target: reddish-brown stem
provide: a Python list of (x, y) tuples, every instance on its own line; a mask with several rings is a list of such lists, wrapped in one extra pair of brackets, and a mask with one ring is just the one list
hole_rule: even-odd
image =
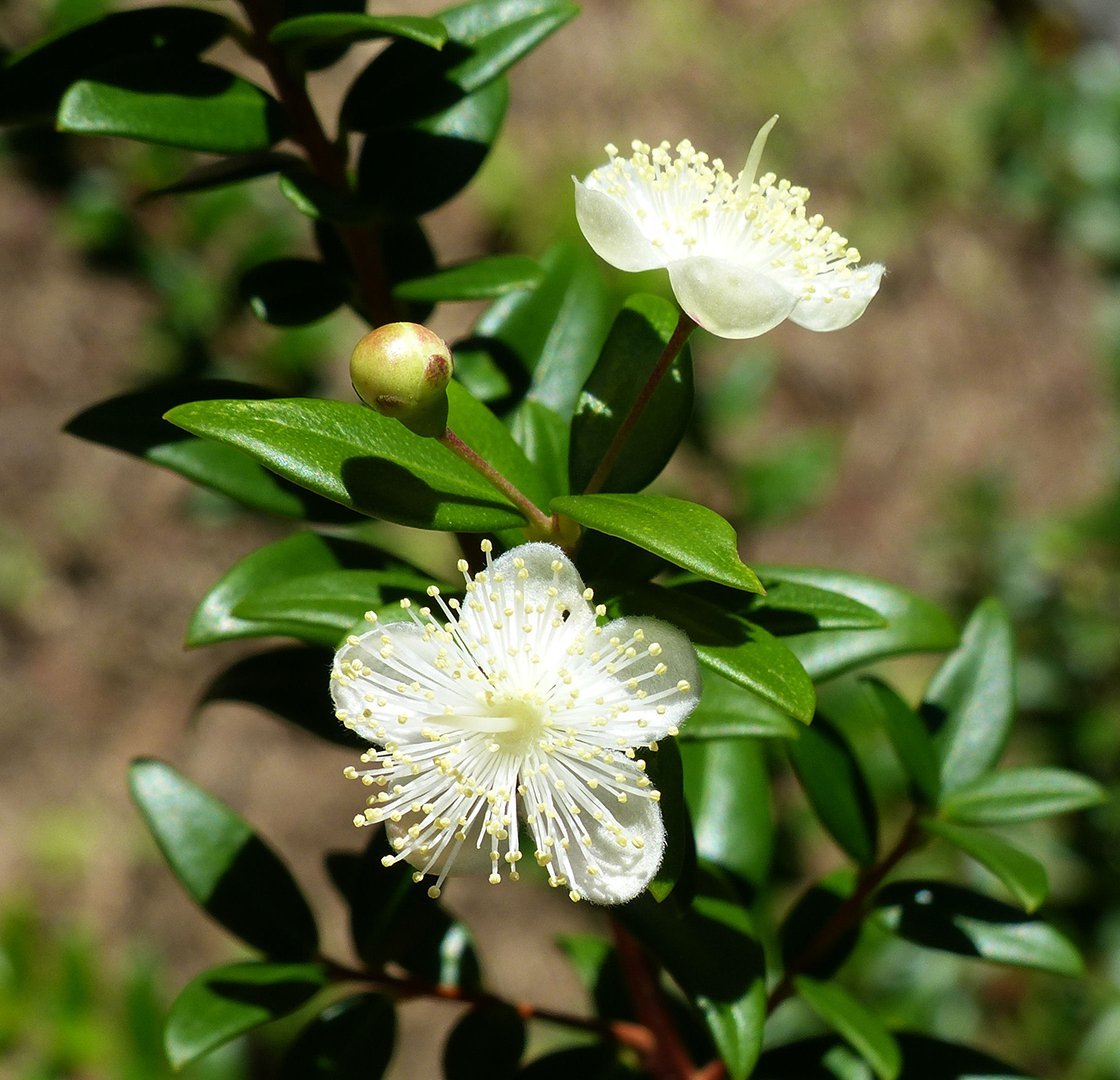
[(599, 491), (607, 480), (623, 448), (661, 381), (669, 369), (697, 324), (682, 311), (672, 335), (666, 345), (653, 370), (617, 431), (592, 477), (584, 490), (584, 494), (591, 494)]

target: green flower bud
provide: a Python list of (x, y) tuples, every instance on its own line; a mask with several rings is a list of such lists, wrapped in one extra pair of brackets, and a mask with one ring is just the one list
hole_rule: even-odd
[(365, 403), (384, 415), (396, 418), (417, 434), (432, 437), (441, 435), (446, 427), (448, 407), (446, 389), (453, 373), (453, 359), (450, 349), (442, 339), (422, 325), (404, 322), (385, 324), (365, 335), (355, 347), (350, 360), (351, 381), (357, 394)]

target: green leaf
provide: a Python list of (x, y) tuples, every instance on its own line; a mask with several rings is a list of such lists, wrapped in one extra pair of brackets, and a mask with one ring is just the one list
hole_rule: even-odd
[(664, 619), (684, 631), (692, 642), (699, 658), (704, 665), (786, 714), (807, 724), (812, 718), (815, 704), (815, 689), (795, 657), (780, 641), (758, 626), (726, 614), (719, 609), (695, 598), (655, 585), (646, 585), (626, 591), (619, 602), (627, 614), (646, 615)]
[(813, 723), (801, 731), (800, 737), (785, 744), (795, 771), (820, 821), (844, 851), (864, 867), (874, 863), (878, 842), (878, 816), (874, 801), (860, 765), (845, 740), (826, 718), (818, 714)]
[(542, 1055), (516, 1073), (518, 1080), (571, 1080), (575, 1077), (585, 1080), (632, 1080), (635, 1074), (618, 1063), (616, 1051), (610, 1044), (603, 1044), (573, 1047)]
[(938, 881), (915, 880), (894, 882), (880, 890), (875, 897), (878, 918), (890, 931), (918, 945), (1001, 964), (1038, 969), (1070, 976), (1081, 976), (1085, 970), (1082, 959), (1074, 944), (1046, 922), (1024, 916), (1021, 910), (960, 886)]
[(393, 1002), (383, 994), (367, 992), (342, 999), (332, 1004), (302, 1030), (285, 1054), (279, 1072), (279, 1080), (339, 1080), (360, 1076), (364, 1080), (379, 1080), (387, 1070), (396, 1038), (396, 1015)]
[(273, 401), (216, 401), (187, 403), (169, 411), (167, 419), (188, 431), (240, 449), (275, 472), (323, 496), (369, 515), (419, 527), (479, 533), (519, 525), (525, 520), (486, 480), (442, 445), (414, 434), (396, 421), (358, 404), (306, 399), (281, 399)]
[(171, 1006), (164, 1035), (166, 1053), (173, 1068), (180, 1069), (236, 1037), (297, 1010), (326, 985), (326, 971), (318, 965), (241, 962), (205, 971), (187, 984)]
[(496, 298), (514, 291), (535, 287), (543, 278), (544, 272), (539, 263), (522, 255), (495, 255), (444, 269), (434, 274), (400, 283), (393, 290), (393, 295), (400, 299), (431, 302), (450, 301), (470, 301)]
[(656, 900), (663, 901), (669, 896), (682, 878), (690, 879), (695, 870), (695, 848), (692, 842), (692, 829), (685, 799), (681, 751), (675, 739), (661, 741), (656, 752), (642, 753), (650, 767), (649, 775), (660, 796), (660, 805), (666, 833), (666, 843), (663, 858), (649, 889)]
[(846, 596), (873, 610), (887, 623), (883, 629), (863, 629), (856, 631), (824, 631), (790, 635), (782, 640), (792, 649), (816, 683), (891, 656), (950, 649), (957, 644), (958, 635), (951, 621), (936, 605), (902, 588), (865, 576), (838, 571), (807, 568), (766, 566), (757, 571), (768, 589), (771, 583), (786, 582), (808, 585)]
[(288, 152), (267, 150), (234, 155), (199, 165), (191, 169), (179, 180), (167, 185), (147, 191), (137, 202), (144, 203), (169, 195), (201, 192), (289, 170), (302, 164), (302, 159)]
[(53, 121), (59, 102), (69, 85), (94, 73), (99, 67), (131, 55), (157, 53), (163, 59), (200, 54), (227, 34), (231, 26), (229, 19), (215, 12), (179, 6), (159, 6), (111, 13), (66, 32), (36, 42), (28, 48), (7, 57), (0, 68), (0, 124)]
[(291, 874), (272, 850), (230, 808), (182, 776), (170, 764), (142, 758), (131, 765), (129, 779), (132, 796), (169, 865), (191, 897), (219, 923), (247, 943), (276, 959), (301, 960), (314, 956), (319, 941), (313, 915)]
[(316, 260), (301, 258), (282, 258), (259, 264), (242, 275), (239, 287), (240, 294), (261, 321), (279, 326), (297, 326), (309, 324), (330, 315), (345, 302), (347, 295), (346, 283), (327, 265)]
[[(675, 306), (659, 297), (640, 294), (630, 297), (617, 316), (595, 366), (582, 388), (571, 426), (569, 467), (571, 489), (582, 493), (594, 475), (607, 450), (653, 372), (675, 330), (679, 314)], [(652, 482), (669, 462), (687, 427), (694, 403), (691, 353), (686, 343), (664, 375), (631, 433), (601, 489), (608, 491), (638, 491)]]
[(474, 1005), (462, 1018), (451, 1031), (444, 1050), (443, 1067), (445, 1080), (511, 1080), (516, 1074), (518, 1064), (525, 1048), (526, 1040), (524, 1021), (513, 1006), (503, 1003)]
[(324, 674), (330, 670), (333, 653), (330, 649), (306, 646), (283, 646), (238, 660), (215, 677), (200, 697), (199, 707), (218, 701), (231, 701), (258, 707), (328, 742), (358, 751), (365, 750), (369, 744), (335, 718), (330, 698), (324, 684)]
[(900, 1049), (894, 1038), (878, 1018), (843, 988), (835, 983), (823, 982), (805, 977), (797, 977), (794, 983), (798, 994), (821, 1019), (845, 1039), (871, 1066), (879, 1080), (895, 1080), (899, 1075), (902, 1063)]
[(438, 19), (414, 15), (380, 16), (346, 12), (326, 12), (289, 18), (275, 25), (269, 36), (272, 43), (288, 46), (304, 46), (328, 43), (347, 43), (385, 37), (406, 39), (436, 50), (441, 49), (448, 38), (446, 28)]
[(240, 603), (252, 593), (279, 582), (329, 571), (347, 569), (378, 569), (395, 568), (392, 560), (371, 546), (303, 531), (254, 551), (234, 565), (207, 593), (192, 616), (187, 633), (187, 645), (194, 647), (238, 638), (276, 636), (302, 637), (308, 630), (303, 618), (289, 620), (284, 619), (252, 620), (233, 614)]
[(927, 832), (945, 840), (977, 861), (1003, 882), (1019, 903), (1028, 911), (1033, 911), (1042, 903), (1049, 891), (1045, 868), (1036, 859), (993, 834), (960, 827), (932, 818), (922, 818), (921, 825)]
[(767, 879), (774, 844), (774, 823), (770, 800), (770, 784), (764, 758), (758, 746), (750, 740), (739, 738), (681, 744), (680, 750), (684, 768), (684, 784), (692, 819), (697, 854), (733, 872), (748, 882), (758, 885)]
[(1017, 767), (987, 774), (951, 792), (941, 805), (941, 813), (950, 820), (967, 825), (995, 825), (1022, 822), (1069, 812), (1100, 804), (1108, 798), (1101, 786), (1085, 775), (1060, 768), (1046, 767)]
[(560, 934), (556, 940), (557, 946), (567, 959), (584, 989), (593, 1000), (595, 1014), (602, 1018), (634, 1020), (634, 1013), (626, 983), (616, 952), (605, 939), (591, 934)]
[(215, 65), (177, 56), (132, 56), (97, 69), (96, 73), (71, 85), (60, 102), (56, 119), (57, 129), (77, 134), (115, 136), (214, 153), (235, 153), (269, 149), (284, 133), (284, 115), (277, 102), (257, 86)]
[(823, 948), (818, 946), (810, 953), (810, 945), (825, 938), (826, 930), (847, 902), (855, 887), (855, 876), (847, 869), (830, 874), (805, 891), (797, 900), (782, 922), (779, 935), (783, 965), (787, 972), (794, 967), (803, 974), (818, 978), (829, 978), (842, 967), (859, 942), (861, 927), (857, 921)]
[(704, 674), (701, 701), (682, 729), (681, 741), (716, 740), (751, 738), (797, 738), (800, 730), (786, 712), (729, 679), (717, 674), (709, 668)]
[(551, 509), (595, 530), (630, 542), (702, 577), (746, 591), (760, 593), (764, 590), (756, 574), (739, 559), (735, 531), (727, 521), (714, 512), (698, 504), (665, 496), (640, 494), (594, 494), (562, 497), (552, 500)]
[(282, 195), (302, 214), (311, 219), (349, 224), (368, 225), (372, 219), (371, 209), (348, 189), (343, 190), (324, 180), (304, 162), (300, 162), (290, 168), (283, 170), (278, 180), (278, 186)]
[(938, 804), (940, 789), (939, 766), (932, 739), (921, 717), (889, 686), (875, 678), (866, 677), (862, 682), (874, 713), (886, 732), (909, 779), (924, 802), (932, 807)]
[(947, 793), (978, 778), (997, 761), (1006, 742), (1014, 716), (1014, 650), (1013, 633), (1008, 616), (997, 600), (987, 600), (979, 605), (963, 631), (959, 648), (946, 659), (930, 681), (920, 710), (931, 730), (940, 759), (942, 788)]
[(268, 389), (225, 380), (203, 380), (166, 383), (109, 399), (85, 410), (66, 423), (65, 430), (72, 435), (134, 455), (177, 473), (196, 483), (234, 499), (248, 507), (283, 516), (327, 522), (355, 521), (359, 515), (281, 478), (235, 448), (195, 438), (162, 418), (168, 410), (185, 402), (222, 398), (262, 399), (273, 396)]

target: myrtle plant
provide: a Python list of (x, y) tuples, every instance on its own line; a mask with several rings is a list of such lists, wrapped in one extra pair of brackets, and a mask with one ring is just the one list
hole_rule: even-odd
[[(874, 981), (888, 942), (1075, 977), (1083, 965), (1073, 942), (1036, 913), (1048, 893), (1045, 867), (1004, 834), (1008, 827), (1100, 802), (1098, 785), (1064, 768), (999, 765), (1015, 717), (1013, 632), (1000, 604), (983, 601), (961, 631), (933, 602), (885, 581), (840, 570), (744, 564), (734, 525), (702, 503), (649, 491), (691, 427), (694, 337), (755, 338), (788, 319), (809, 331), (855, 332), (885, 273), (807, 207), (809, 191), (762, 169), (769, 120), (737, 173), (687, 142), (606, 147), (608, 160), (574, 185), (573, 212), (593, 254), (623, 272), (666, 269), (672, 297), (636, 292), (616, 308), (592, 253), (560, 243), (535, 258), (509, 252), (439, 267), (421, 219), (467, 186), (500, 133), (508, 98), (507, 71), (577, 13), (568, 0), (476, 0), (430, 15), (368, 15), (355, 4), (241, 0), (238, 12), (162, 5), (105, 14), (7, 56), (0, 77), (4, 121), (168, 146), (209, 155), (151, 196), (175, 197), (273, 176), (317, 252), (271, 257), (243, 270), (239, 295), (261, 319), (280, 327), (306, 326), (347, 305), (370, 326), (349, 359), (354, 398), (292, 397), (204, 372), (95, 404), (69, 423), (72, 434), (140, 456), (253, 510), (292, 520), (292, 533), (242, 558), (201, 600), (188, 629), (189, 644), (271, 639), (217, 676), (205, 698), (244, 701), (352, 753), (343, 775), (363, 786), (353, 817), (363, 844), (325, 854), (327, 872), (350, 913), (351, 955), (327, 955), (311, 907), (286, 864), (243, 818), (165, 761), (138, 759), (130, 772), (131, 795), (171, 870), (198, 904), (253, 955), (201, 973), (174, 1000), (163, 1039), (171, 1065), (182, 1068), (267, 1022), (298, 1014), (279, 1072), (287, 1078), (391, 1075), (397, 1009), (426, 998), (461, 1007), (443, 1054), (446, 1077), (704, 1080), (1028, 1076), (953, 1038), (900, 1024)], [(486, 878), (506, 904), (540, 905), (547, 885), (592, 907), (595, 932), (559, 939), (552, 962), (571, 965), (587, 989), (588, 1008), (573, 1013), (492, 993), (471, 932), (443, 903), (462, 876)], [(784, 814), (815, 817), (845, 865), (793, 886), (775, 853), (774, 780)], [(402, 557), (370, 520), (445, 534), (456, 556), (435, 576)], [(385, 41), (348, 86), (337, 116), (326, 117), (306, 78), (374, 39)], [(918, 698), (873, 673), (884, 658), (947, 653)], [(438, 304), (486, 302), (470, 333), (449, 346), (424, 323)], [(545, 1050), (525, 1055), (528, 1025), (550, 1028)], [(342, 777), (301, 773), (301, 783), (330, 785)]]

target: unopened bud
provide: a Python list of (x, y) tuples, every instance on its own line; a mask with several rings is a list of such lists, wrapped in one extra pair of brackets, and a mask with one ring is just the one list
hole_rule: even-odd
[(415, 323), (398, 322), (384, 325), (365, 335), (355, 347), (350, 360), (351, 381), (357, 394), (365, 403), (384, 415), (396, 418), (417, 434), (428, 436), (440, 436), (446, 428), (448, 405), (445, 391), (453, 373), (453, 358), (447, 344), (438, 336), (423, 326)]

